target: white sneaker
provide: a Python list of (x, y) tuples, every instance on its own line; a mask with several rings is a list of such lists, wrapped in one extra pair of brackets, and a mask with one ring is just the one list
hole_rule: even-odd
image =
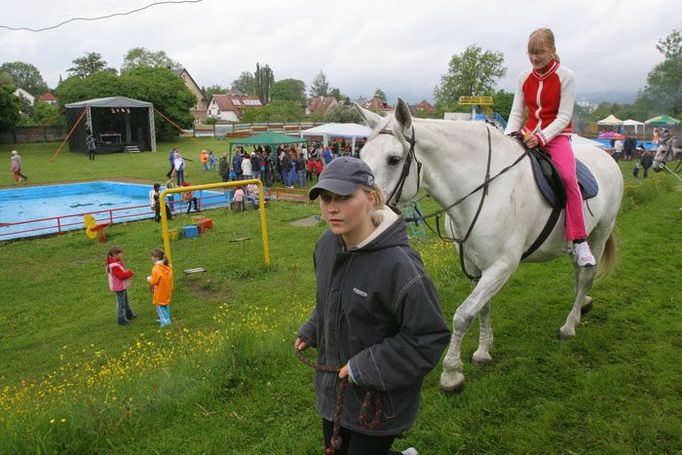
[(590, 249), (589, 245), (586, 241), (579, 243), (573, 245), (573, 250), (572, 254), (577, 265), (581, 267), (592, 266), (596, 266), (596, 261)]
[(411, 448), (406, 449), (401, 452), (402, 455), (419, 455), (419, 452), (413, 447), (409, 447)]

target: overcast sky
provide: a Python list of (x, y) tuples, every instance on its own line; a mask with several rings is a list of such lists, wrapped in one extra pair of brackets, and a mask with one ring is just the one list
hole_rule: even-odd
[[(634, 93), (645, 85), (647, 73), (662, 60), (654, 45), (682, 24), (678, 0), (553, 0), (537, 1), (445, 0), (441, 1), (371, 0), (318, 1), (308, 0), (249, 0), (245, 1), (207, 0), (191, 4), (158, 5), (132, 15), (95, 22), (77, 22), (40, 33), (0, 30), (0, 62), (21, 60), (36, 65), (52, 88), (74, 59), (92, 51), (99, 52), (110, 65), (119, 69), (126, 51), (137, 46), (163, 51), (186, 67), (199, 85), (228, 85), (243, 71), (255, 71), (256, 62), (270, 64), (276, 79), (293, 78), (305, 81), (307, 88), (318, 71), (323, 70), (332, 86), (351, 96), (370, 96), (378, 86), (392, 98), (401, 95), (412, 101), (432, 97), (433, 89), (447, 70), (449, 59), (474, 43), (484, 48), (502, 52), (508, 72), (498, 85), (511, 91), (518, 75), (528, 64), (525, 52), (528, 33), (546, 25), (554, 30), (562, 63), (577, 72), (578, 94), (599, 91), (622, 91)], [(0, 25), (37, 28), (53, 25), (72, 17), (92, 17), (134, 9), (150, 4), (152, 0), (1, 0)]]

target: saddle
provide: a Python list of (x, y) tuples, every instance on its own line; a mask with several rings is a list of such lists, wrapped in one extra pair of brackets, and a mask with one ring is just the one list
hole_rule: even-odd
[[(534, 148), (529, 150), (529, 155), (533, 170), (534, 177), (538, 187), (545, 200), (553, 207), (563, 209), (566, 204), (566, 191), (562, 180), (558, 171), (547, 152), (539, 148)], [(598, 184), (594, 176), (587, 166), (576, 158), (576, 172), (579, 185), (583, 200), (587, 200), (597, 196), (599, 189)]]
[[(558, 171), (547, 152), (539, 148), (530, 149), (526, 147), (531, 163), (535, 180), (542, 195), (552, 208), (550, 215), (539, 235), (527, 250), (522, 255), (523, 260), (540, 247), (553, 230), (559, 218), (560, 213), (565, 209), (566, 201), (566, 194), (565, 187)], [(598, 184), (591, 171), (580, 161), (576, 159), (576, 173), (583, 201), (594, 197), (598, 194)]]

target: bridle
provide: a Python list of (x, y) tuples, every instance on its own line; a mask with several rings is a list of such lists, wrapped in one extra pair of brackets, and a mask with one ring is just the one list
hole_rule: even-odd
[[(412, 219), (406, 219), (407, 222), (419, 220), (424, 222), (430, 230), (438, 235), (441, 240), (453, 242), (458, 244), (460, 263), (463, 272), (471, 281), (477, 281), (480, 277), (469, 274), (465, 268), (464, 259), (464, 244), (472, 232), (482, 210), (485, 199), (488, 193), (489, 183), (515, 166), (529, 154), (525, 150), (513, 163), (507, 166), (491, 177), (490, 172), (492, 158), (491, 129), (486, 125), (488, 148), (486, 170), (486, 174), (483, 182), (468, 193), (451, 204), (428, 215), (420, 215)], [(451, 238), (441, 235), (438, 217), (442, 214), (461, 203), (479, 190), (483, 190), (476, 212), (463, 238)], [(387, 199), (387, 205), (398, 213), (397, 204), (399, 200), (413, 160), (417, 163), (417, 192), (420, 188), (420, 178), (422, 163), (416, 158), (415, 151), (416, 140), (414, 126), (412, 126), (412, 138), (404, 137), (410, 146), (398, 181)], [(431, 217), (436, 217), (436, 230), (429, 225), (426, 219)], [(393, 132), (385, 128), (377, 133), (395, 136)]]
[(673, 155), (673, 137), (671, 137), (663, 144), (661, 144), (661, 147), (667, 147), (667, 152), (663, 155), (662, 159), (658, 159), (654, 156), (653, 163), (661, 163), (660, 167), (662, 168), (666, 163), (672, 159)]
[[(420, 179), (422, 163), (416, 158), (415, 151), (416, 139), (414, 126), (412, 126), (412, 136), (410, 137), (405, 136), (405, 139), (410, 146), (406, 157), (404, 161), (400, 176), (397, 183), (387, 198), (387, 205), (397, 212), (397, 204), (401, 197), (404, 186), (410, 171), (411, 166), (413, 159), (417, 164), (417, 193), (420, 188)], [(383, 134), (395, 137), (395, 135), (391, 130), (384, 128), (377, 134)]]

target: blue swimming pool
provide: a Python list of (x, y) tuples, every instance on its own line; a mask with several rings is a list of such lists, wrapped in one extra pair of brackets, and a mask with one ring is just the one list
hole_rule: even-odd
[[(4, 240), (58, 233), (70, 230), (83, 228), (83, 214), (92, 213), (98, 222), (110, 222), (114, 223), (153, 218), (153, 213), (149, 207), (148, 197), (151, 185), (106, 181), (95, 181), (82, 183), (27, 187), (0, 190), (0, 241)], [(216, 191), (199, 191), (196, 195), (200, 200), (203, 208), (227, 205), (224, 193)], [(175, 202), (174, 211), (186, 210), (186, 203)], [(175, 195), (178, 200), (180, 195)]]

